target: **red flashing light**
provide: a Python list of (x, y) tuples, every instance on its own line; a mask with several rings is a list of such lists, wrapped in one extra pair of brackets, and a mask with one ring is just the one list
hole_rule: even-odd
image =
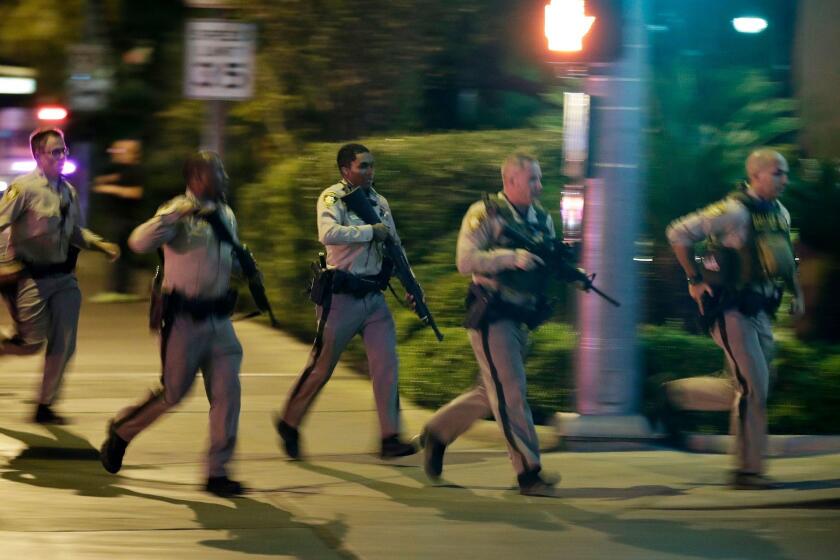
[(56, 106), (45, 106), (38, 109), (37, 114), (37, 119), (44, 121), (62, 121), (68, 116), (68, 112), (64, 107)]

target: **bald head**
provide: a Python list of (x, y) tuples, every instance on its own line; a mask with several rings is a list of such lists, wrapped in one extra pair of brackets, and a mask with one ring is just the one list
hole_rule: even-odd
[(788, 181), (788, 165), (784, 157), (779, 153), (771, 149), (763, 148), (752, 152), (746, 160), (746, 171), (748, 176), (750, 189), (761, 198), (767, 200), (774, 200), (781, 195)]

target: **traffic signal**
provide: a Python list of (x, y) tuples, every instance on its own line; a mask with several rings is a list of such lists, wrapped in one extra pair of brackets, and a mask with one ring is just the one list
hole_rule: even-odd
[(545, 26), (546, 50), (549, 62), (566, 63), (602, 63), (614, 61), (620, 56), (622, 48), (622, 38), (623, 0), (552, 0), (545, 7)]

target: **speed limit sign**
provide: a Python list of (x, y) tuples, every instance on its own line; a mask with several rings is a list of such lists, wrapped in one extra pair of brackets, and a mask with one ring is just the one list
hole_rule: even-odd
[(255, 67), (254, 56), (256, 30), (253, 24), (242, 23), (219, 20), (196, 19), (187, 21), (184, 87), (185, 96), (194, 99), (247, 99), (252, 97)]

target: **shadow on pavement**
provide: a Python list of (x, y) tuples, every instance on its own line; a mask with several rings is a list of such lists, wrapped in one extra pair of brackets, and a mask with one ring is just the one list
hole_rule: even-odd
[[(788, 560), (775, 542), (755, 532), (733, 529), (707, 529), (686, 522), (647, 518), (641, 519), (628, 518), (627, 513), (633, 515), (644, 512), (644, 508), (622, 510), (614, 515), (597, 513), (570, 505), (568, 499), (589, 498), (620, 500), (650, 496), (682, 495), (684, 491), (664, 486), (641, 486), (624, 489), (610, 488), (558, 489), (558, 496), (554, 498), (525, 498), (512, 491), (499, 498), (478, 495), (468, 488), (446, 483), (426, 488), (414, 488), (379, 479), (373, 479), (324, 465), (302, 461), (294, 463), (301, 469), (366, 487), (383, 494), (394, 501), (410, 507), (437, 510), (444, 519), (474, 523), (508, 524), (515, 527), (534, 531), (559, 532), (575, 526), (599, 532), (612, 541), (655, 552), (677, 553), (687, 557), (732, 560), (746, 558), (761, 558), (765, 560)], [(403, 469), (399, 472), (424, 484), (429, 484), (421, 469)], [(452, 495), (445, 497), (436, 488)]]
[(201, 545), (221, 550), (255, 554), (300, 557), (306, 549), (284, 531), (298, 529), (312, 532), (341, 558), (356, 558), (341, 547), (347, 527), (341, 518), (321, 525), (311, 525), (295, 521), (290, 513), (269, 504), (246, 497), (232, 498), (225, 503), (217, 503), (218, 498), (209, 496), (207, 502), (136, 491), (121, 487), (119, 483), (136, 483), (137, 481), (106, 473), (99, 462), (99, 452), (85, 439), (61, 427), (46, 426), (52, 437), (0, 427), (0, 434), (19, 440), (27, 446), (17, 456), (9, 460), (1, 477), (6, 480), (37, 487), (72, 490), (81, 496), (104, 498), (133, 497), (189, 507), (195, 513), (195, 521), (202, 529), (226, 531), (229, 538), (200, 541)]

